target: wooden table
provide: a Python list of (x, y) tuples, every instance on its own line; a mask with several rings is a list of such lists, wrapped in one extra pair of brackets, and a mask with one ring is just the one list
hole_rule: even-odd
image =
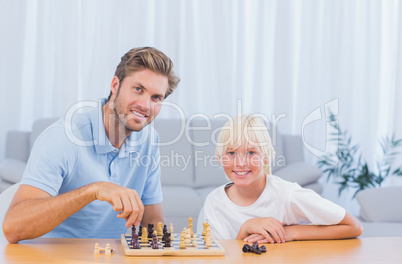
[[(283, 244), (266, 244), (268, 252), (261, 255), (241, 252), (244, 242), (237, 240), (218, 240), (226, 249), (226, 255), (218, 257), (127, 257), (123, 254), (119, 239), (58, 239), (42, 238), (21, 242), (17, 244), (9, 244), (4, 239), (0, 239), (0, 264), (14, 263), (92, 263), (96, 262), (103, 263), (220, 263), (326, 263), (388, 263), (402, 263), (402, 237), (384, 237), (380, 238), (367, 238), (343, 240), (313, 241), (305, 241), (287, 242)], [(93, 251), (96, 241), (102, 246), (109, 242), (116, 252), (111, 255), (94, 255)]]

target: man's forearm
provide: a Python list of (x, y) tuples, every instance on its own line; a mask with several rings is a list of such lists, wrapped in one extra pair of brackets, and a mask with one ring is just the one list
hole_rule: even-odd
[(21, 240), (35, 238), (43, 235), (52, 230), (70, 216), (78, 211), (91, 202), (95, 200), (95, 192), (94, 183), (77, 189), (55, 197), (36, 198), (23, 200), (15, 204), (11, 204), (10, 208), (5, 217), (3, 224), (3, 230), (5, 235), (9, 242), (16, 243)]

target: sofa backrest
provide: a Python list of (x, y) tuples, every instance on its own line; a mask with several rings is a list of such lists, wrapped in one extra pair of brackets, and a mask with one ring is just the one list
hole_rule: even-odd
[(184, 133), (185, 125), (185, 121), (178, 119), (156, 119), (152, 124), (158, 133), (160, 138), (161, 170), (161, 181), (163, 185), (192, 186), (194, 181), (194, 165), (192, 159), (191, 161), (193, 150), (191, 145), (187, 140)]
[(33, 125), (32, 131), (29, 138), (29, 152), (30, 152), (35, 141), (40, 134), (48, 127), (59, 119), (60, 118), (46, 118), (44, 119), (40, 119), (36, 121)]
[(224, 184), (228, 181), (225, 176), (222, 166), (220, 165), (215, 157), (216, 144), (220, 129), (225, 123), (227, 119), (206, 119), (200, 118), (191, 120), (188, 123), (189, 130), (191, 137), (193, 149), (195, 174), (194, 188), (195, 187), (199, 188), (213, 185), (218, 186)]

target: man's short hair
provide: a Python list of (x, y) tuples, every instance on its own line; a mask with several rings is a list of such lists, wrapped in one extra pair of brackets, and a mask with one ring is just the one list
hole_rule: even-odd
[[(173, 92), (177, 86), (180, 80), (180, 78), (176, 76), (173, 70), (173, 62), (163, 53), (157, 49), (152, 47), (141, 47), (139, 48), (134, 48), (129, 51), (123, 56), (121, 57), (121, 61), (118, 65), (115, 72), (115, 76), (117, 76), (121, 85), (125, 77), (137, 71), (148, 69), (156, 73), (166, 76), (168, 79), (168, 88), (166, 93), (165, 98), (169, 96)], [(108, 99), (109, 101), (113, 92), (110, 92)]]

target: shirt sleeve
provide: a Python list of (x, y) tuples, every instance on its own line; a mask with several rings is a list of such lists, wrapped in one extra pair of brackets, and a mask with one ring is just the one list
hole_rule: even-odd
[(161, 203), (163, 200), (162, 190), (160, 176), (161, 176), (160, 161), (160, 151), (158, 146), (159, 140), (159, 136), (155, 131), (156, 135), (156, 145), (155, 143), (151, 146), (150, 155), (151, 159), (150, 168), (148, 172), (147, 178), (144, 189), (141, 199), (144, 205), (149, 205)]
[(36, 140), (31, 151), (27, 166), (20, 184), (30, 185), (46, 192), (53, 196), (57, 195), (62, 184), (64, 178), (73, 170), (76, 163), (77, 151), (73, 143), (69, 141), (65, 133), (64, 128), (60, 127), (51, 126), (42, 133)]
[(318, 194), (312, 190), (303, 188), (299, 186), (298, 188), (294, 189), (292, 193), (291, 204), (291, 208), (293, 213), (297, 219), (300, 224), (329, 225), (334, 225), (339, 223), (344, 217), (346, 212), (344, 208), (322, 197)]

